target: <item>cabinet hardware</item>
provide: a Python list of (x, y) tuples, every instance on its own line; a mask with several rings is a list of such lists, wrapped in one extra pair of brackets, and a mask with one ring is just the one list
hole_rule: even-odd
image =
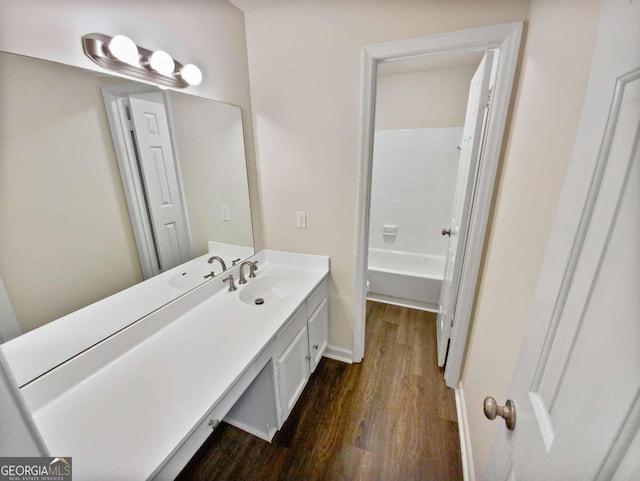
[(314, 344), (313, 347), (315, 350), (318, 350), (319, 346), (318, 344)]
[(306, 358), (309, 362), (311, 360), (311, 356), (309, 355), (307, 355)]
[(215, 430), (218, 426), (220, 424), (220, 420), (216, 420), (210, 419), (208, 425), (213, 429), (211, 430)]

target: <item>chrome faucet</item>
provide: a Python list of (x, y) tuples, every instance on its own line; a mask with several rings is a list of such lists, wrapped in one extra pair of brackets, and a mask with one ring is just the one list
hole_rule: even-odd
[(218, 260), (221, 265), (222, 269), (222, 271), (226, 271), (227, 268), (225, 263), (223, 259), (221, 257), (217, 256), (211, 256), (213, 257), (209, 258), (208, 263), (212, 264), (214, 260)]
[(250, 271), (249, 278), (256, 278), (255, 272), (258, 268), (258, 261), (245, 261), (240, 264), (239, 271), (239, 279), (238, 284), (246, 284), (247, 282), (244, 273), (244, 266), (248, 264)]
[(234, 280), (233, 275), (229, 275), (227, 278), (223, 279), (223, 282), (229, 282), (229, 286), (228, 291), (231, 292), (232, 292), (238, 289), (237, 288), (234, 282)]

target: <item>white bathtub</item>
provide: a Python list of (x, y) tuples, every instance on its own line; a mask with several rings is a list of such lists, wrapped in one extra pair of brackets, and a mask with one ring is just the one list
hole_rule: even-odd
[(369, 288), (367, 298), (372, 300), (437, 312), (439, 305), (439, 300), (444, 269), (444, 256), (436, 256), (373, 248), (369, 248), (368, 273)]

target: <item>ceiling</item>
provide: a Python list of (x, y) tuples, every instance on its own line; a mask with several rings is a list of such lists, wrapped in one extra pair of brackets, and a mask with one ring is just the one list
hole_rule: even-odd
[(261, 8), (268, 7), (278, 3), (282, 3), (288, 0), (227, 0), (232, 4), (242, 11), (245, 12), (251, 10), (255, 10)]

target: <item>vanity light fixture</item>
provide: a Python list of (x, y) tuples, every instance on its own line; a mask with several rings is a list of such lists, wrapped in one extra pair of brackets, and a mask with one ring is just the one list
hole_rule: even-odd
[(166, 52), (160, 50), (156, 51), (151, 51), (137, 45), (130, 39), (122, 34), (112, 37), (102, 34), (94, 33), (83, 36), (82, 41), (85, 54), (94, 62), (103, 68), (165, 86), (179, 88), (200, 84), (202, 80), (202, 74), (199, 68), (192, 64), (183, 65), (175, 60)]

